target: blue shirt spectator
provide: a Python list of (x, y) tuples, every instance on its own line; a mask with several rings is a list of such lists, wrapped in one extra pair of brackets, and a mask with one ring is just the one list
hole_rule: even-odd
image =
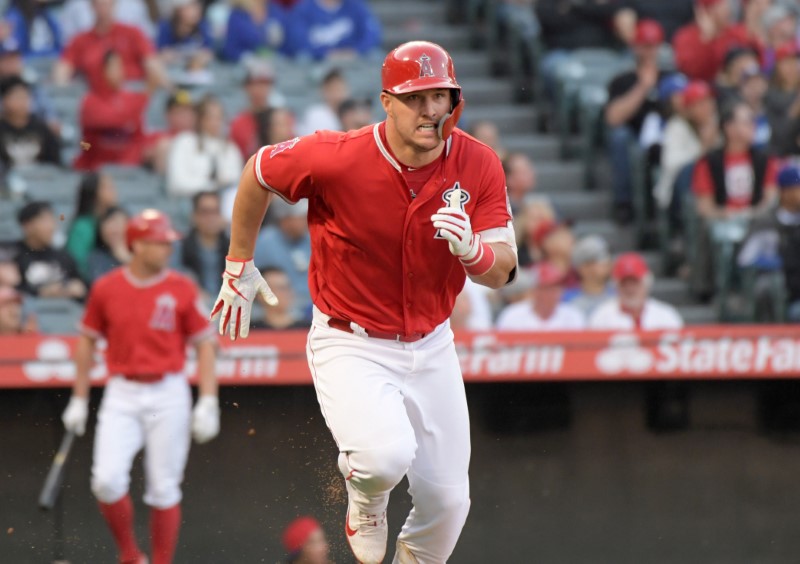
[(54, 56), (59, 54), (63, 47), (61, 32), (58, 22), (52, 14), (38, 2), (27, 0), (15, 0), (6, 12), (3, 19), (10, 27), (10, 34), (6, 41), (13, 41), (17, 44), (22, 55), (27, 57), (46, 56)]
[(163, 19), (159, 24), (156, 44), (159, 51), (163, 49), (175, 49), (190, 52), (197, 49), (205, 48), (210, 49), (213, 45), (209, 24), (202, 16), (202, 6), (195, 0), (186, 0), (174, 9), (172, 17)]
[(307, 217), (308, 201), (302, 200), (293, 206), (275, 197), (269, 209), (278, 224), (265, 227), (258, 236), (254, 258), (255, 265), (261, 270), (270, 267), (277, 267), (288, 275), (297, 300), (296, 304), (298, 312), (304, 312), (312, 305), (308, 285), (308, 270), (311, 254), (310, 236), (308, 230)]
[(294, 27), (285, 9), (275, 3), (264, 1), (252, 3), (247, 9), (242, 6), (235, 7), (231, 10), (228, 21), (227, 31), (221, 51), (222, 59), (232, 62), (238, 62), (245, 53), (257, 53), (265, 51), (275, 51), (288, 56), (293, 54), (294, 44)]
[(294, 10), (292, 15), (297, 21), (301, 35), (299, 39), (298, 53), (306, 55), (318, 60), (331, 56), (352, 55), (365, 56), (381, 45), (381, 28), (377, 19), (363, 0), (301, 0)]

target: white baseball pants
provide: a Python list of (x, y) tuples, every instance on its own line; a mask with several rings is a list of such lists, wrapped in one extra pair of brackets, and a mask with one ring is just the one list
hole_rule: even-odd
[(134, 457), (144, 446), (145, 450), (144, 462), (146, 483), (144, 501), (149, 506), (162, 509), (172, 507), (181, 501), (181, 486), (190, 445), (190, 424), (191, 392), (187, 379), (182, 375), (171, 375), (156, 383), (142, 383), (127, 380), (121, 377), (112, 377), (107, 383), (99, 411), (94, 447), (91, 484), (94, 495), (103, 503), (115, 503), (128, 492), (131, 469)]
[(358, 497), (355, 501), (371, 514), (385, 511), (391, 490), (407, 475), (413, 506), (399, 536), (420, 564), (443, 564), (453, 551), (466, 519), (470, 505), (468, 474), (470, 451), (469, 420), (464, 386), (449, 324), (445, 322), (423, 339), (414, 343), (403, 343), (352, 334), (327, 326), (327, 317), (316, 309), (308, 340), (307, 355), (322, 413), (340, 451), (339, 466)]

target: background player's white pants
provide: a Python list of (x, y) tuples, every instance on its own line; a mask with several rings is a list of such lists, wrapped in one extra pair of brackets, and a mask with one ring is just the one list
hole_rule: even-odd
[(350, 334), (327, 326), (325, 315), (316, 310), (306, 350), (322, 412), (340, 450), (339, 468), (350, 481), (359, 504), (370, 513), (384, 511), (390, 492), (407, 472), (414, 506), (399, 537), (411, 550), (421, 564), (439, 564), (445, 562), (452, 552), (465, 522), (469, 508), (468, 468), (470, 453), (469, 422), (464, 386), (449, 324), (445, 322), (427, 337), (415, 343), (402, 343)]
[(102, 503), (114, 503), (128, 492), (132, 462), (137, 453), (145, 446), (144, 462), (146, 481), (144, 503), (157, 508), (169, 508), (180, 502), (182, 494), (180, 489), (190, 444), (190, 424), (191, 392), (186, 377), (175, 374), (155, 383), (138, 383), (119, 377), (111, 378), (107, 383), (99, 411), (94, 447), (91, 484), (93, 493)]

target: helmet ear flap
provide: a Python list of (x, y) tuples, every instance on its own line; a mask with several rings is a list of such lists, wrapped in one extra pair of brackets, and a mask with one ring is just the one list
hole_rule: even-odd
[(445, 141), (449, 138), (459, 119), (463, 111), (465, 102), (461, 97), (451, 111), (443, 116), (438, 125), (438, 133), (440, 138)]

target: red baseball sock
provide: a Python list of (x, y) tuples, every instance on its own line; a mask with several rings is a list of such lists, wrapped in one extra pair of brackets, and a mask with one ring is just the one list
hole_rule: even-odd
[(181, 520), (181, 508), (179, 503), (174, 506), (166, 509), (152, 508), (150, 525), (151, 533), (152, 564), (171, 564), (177, 543)]
[(125, 496), (116, 502), (109, 504), (98, 502), (99, 508), (112, 533), (119, 552), (120, 562), (138, 562), (141, 553), (137, 544), (133, 527), (134, 511), (130, 496), (126, 494)]

